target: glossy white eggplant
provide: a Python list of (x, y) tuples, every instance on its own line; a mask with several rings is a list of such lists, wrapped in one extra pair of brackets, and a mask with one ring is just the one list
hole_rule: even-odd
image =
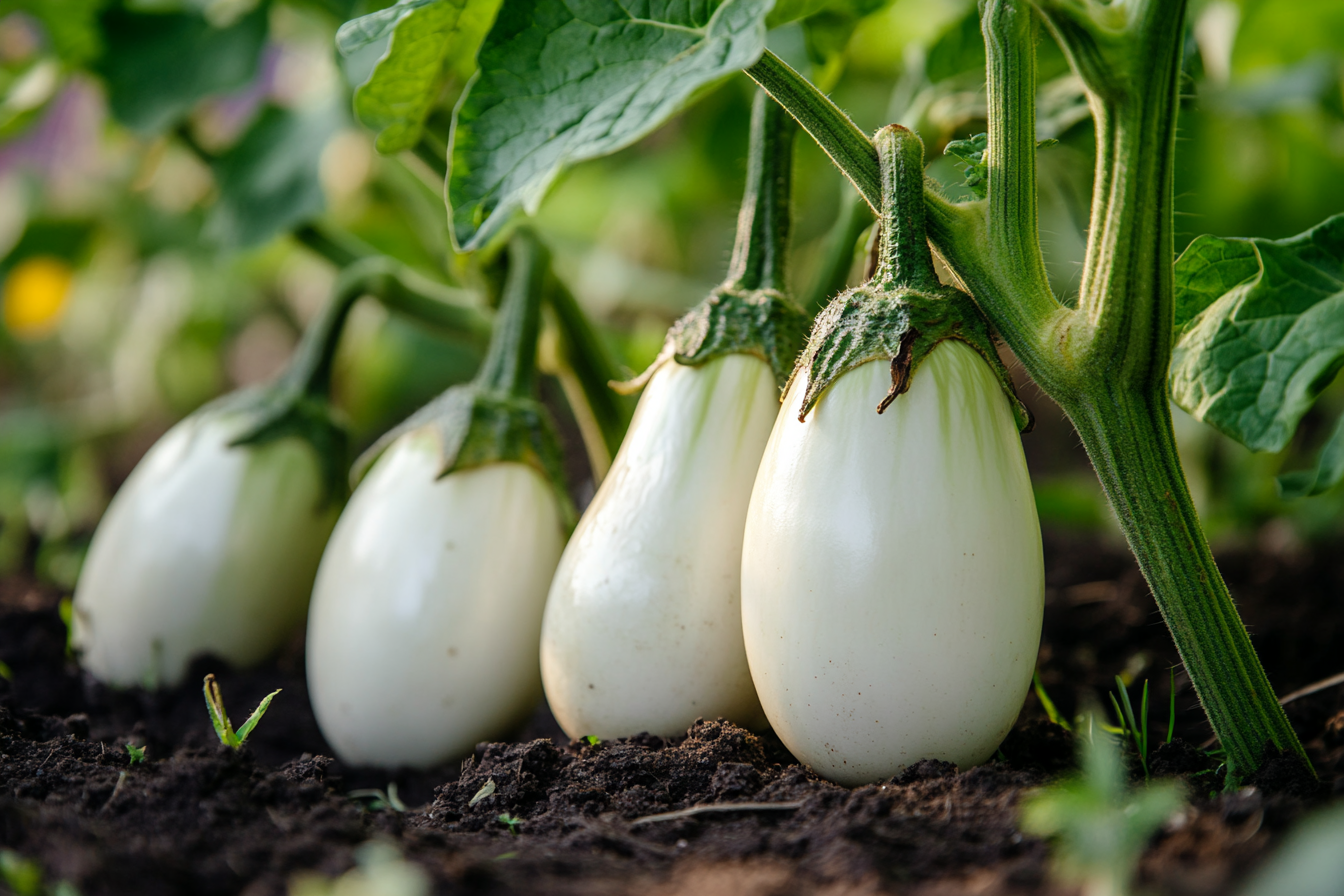
[(192, 658), (211, 653), (237, 666), (249, 666), (272, 654), (302, 622), (319, 559), (338, 512), (339, 503), (325, 500), (322, 466), (312, 444), (298, 437), (286, 437), (260, 444), (230, 446), (251, 420), (245, 415), (207, 409), (177, 424), (151, 448), (115, 496), (96, 531), (74, 595), (73, 644), (85, 669), (113, 686), (172, 686), (180, 683)]
[(477, 742), (505, 735), (531, 712), (541, 694), (537, 649), (544, 600), (564, 543), (564, 530), (554, 490), (532, 466), (497, 462), (440, 476), (442, 451), (437, 433), (423, 429), (404, 434), (384, 453), (354, 493), (335, 530), (319, 570), (309, 617), (307, 664), (310, 699), (323, 734), (342, 761), (362, 765), (427, 767), (470, 752)]
[(628, 433), (611, 468), (565, 550), (547, 601), (541, 644), (542, 673), (548, 700), (558, 722), (571, 737), (593, 735), (607, 739), (649, 732), (665, 736), (682, 735), (698, 717), (723, 717), (753, 727), (764, 722), (743, 651), (739, 594), (743, 526), (757, 467), (779, 406), (775, 376), (767, 362), (747, 354), (729, 354), (694, 367), (665, 360), (649, 380)]
[(892, 386), (888, 363), (870, 361), (844, 374), (824, 392), (804, 423), (797, 420), (808, 377), (800, 375), (789, 390), (759, 470), (747, 519), (742, 572), (744, 636), (753, 679), (772, 727), (792, 753), (829, 779), (850, 786), (880, 780), (923, 758), (944, 760), (965, 768), (987, 760), (1015, 721), (1030, 683), (1039, 644), (1043, 599), (1043, 571), (1040, 530), (1016, 422), (1000, 382), (977, 351), (957, 340), (938, 344), (920, 366), (909, 387), (881, 416), (872, 411)]

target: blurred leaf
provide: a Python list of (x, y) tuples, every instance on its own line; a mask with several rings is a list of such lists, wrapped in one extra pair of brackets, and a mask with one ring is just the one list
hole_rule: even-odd
[(1335, 55), (1319, 54), (1294, 65), (1256, 73), (1256, 77), (1241, 79), (1223, 88), (1201, 89), (1201, 103), (1218, 112), (1247, 115), (1262, 115), (1278, 112), (1323, 107), (1338, 116), (1344, 113), (1341, 107), (1341, 60)]
[(254, 78), (267, 32), (267, 10), (263, 5), (226, 28), (215, 28), (197, 14), (137, 14), (114, 8), (101, 18), (108, 49), (96, 67), (107, 82), (111, 110), (119, 122), (146, 134), (160, 133), (184, 117), (198, 101), (210, 95), (241, 88)]
[(1315, 468), (1307, 471), (1296, 471), (1280, 475), (1277, 480), (1281, 497), (1288, 500), (1319, 495), (1330, 489), (1344, 479), (1344, 417), (1341, 417), (1328, 441), (1321, 449)]
[[(826, 65), (843, 53), (854, 31), (862, 19), (889, 6), (893, 0), (829, 0), (829, 2), (808, 4), (817, 8), (801, 20), (809, 55), (816, 65)], [(778, 3), (767, 23), (771, 23), (788, 1)]]
[(1293, 829), (1286, 840), (1273, 857), (1256, 871), (1240, 896), (1280, 896), (1287, 893), (1296, 896), (1341, 896), (1344, 892), (1344, 849), (1339, 848), (1344, 841), (1344, 807), (1337, 803), (1315, 813)]
[(926, 74), (929, 80), (935, 83), (968, 71), (985, 72), (986, 55), (978, 8), (973, 5), (967, 14), (950, 26), (929, 50), (925, 65)]
[(533, 212), (563, 167), (619, 150), (648, 134), (712, 84), (757, 60), (765, 45), (764, 19), (774, 0), (708, 0), (697, 5), (668, 0), (646, 0), (636, 16), (613, 0), (591, 0), (582, 4), (553, 0), (515, 0), (505, 5), (480, 51), (480, 75), (456, 111), (448, 191), (455, 239), (468, 250), (480, 247), (520, 207)]
[(269, 106), (246, 135), (231, 149), (212, 163), (221, 194), (207, 221), (204, 235), (223, 245), (246, 246), (259, 244), (318, 214), (324, 206), (324, 197), (319, 177), (319, 158), (330, 137), (346, 120), (343, 110), (334, 103), (298, 112)]
[(419, 138), (423, 123), (440, 90), (445, 66), (464, 79), (474, 70), (477, 51), (496, 14), (501, 0), (402, 0), (396, 5), (345, 23), (336, 35), (338, 50), (347, 57), (372, 44), (386, 40), (387, 47), (368, 80), (355, 91), (354, 110), (362, 123), (379, 132), (375, 143), (380, 152), (391, 153), (412, 147)]
[(1288, 443), (1300, 419), (1344, 364), (1344, 215), (1338, 215), (1302, 234), (1283, 240), (1199, 237), (1175, 263), (1175, 286), (1179, 340), (1174, 351), (1170, 380), (1173, 397), (1182, 408), (1252, 449), (1278, 451)]
[(61, 59), (77, 66), (97, 57), (103, 46), (97, 20), (98, 13), (108, 0), (10, 0), (0, 6), (0, 16), (15, 11), (24, 11), (36, 17), (46, 29), (52, 48)]

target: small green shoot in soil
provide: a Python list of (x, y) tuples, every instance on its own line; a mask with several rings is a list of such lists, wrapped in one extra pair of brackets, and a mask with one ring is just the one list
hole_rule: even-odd
[(601, 739), (594, 735), (587, 735), (584, 739), (587, 744), (591, 746), (595, 746), (600, 744), (602, 742)]
[(214, 729), (222, 744), (236, 750), (240, 749), (268, 709), (274, 697), (281, 692), (280, 688), (268, 694), (239, 729), (235, 732), (227, 715), (220, 690), (213, 674), (206, 674), (203, 689), (207, 706)]
[(44, 874), (40, 865), (16, 852), (6, 849), (0, 849), (0, 881), (14, 896), (79, 896), (78, 890), (69, 881), (59, 881), (54, 884), (44, 885)]
[(1115, 678), (1119, 699), (1112, 692), (1110, 699), (1120, 725), (1120, 733), (1122, 737), (1127, 736), (1132, 742), (1144, 773), (1145, 781), (1149, 776), (1147, 760), (1149, 745), (1148, 714), (1149, 695), (1148, 680), (1144, 681), (1141, 703), (1140, 721), (1136, 720), (1135, 714), (1124, 682), (1118, 674)]
[(138, 747), (128, 742), (125, 747), (129, 755), (129, 764), (133, 765), (145, 762), (147, 747)]
[(1059, 712), (1046, 691), (1040, 677), (1039, 669), (1033, 675), (1033, 686), (1038, 699), (1050, 722), (1068, 731), (1072, 731), (1072, 727)]
[(517, 836), (523, 821), (521, 818), (514, 816), (507, 812), (500, 814), (497, 818), (498, 821), (508, 827), (511, 834)]
[(1180, 787), (1173, 782), (1161, 782), (1130, 790), (1126, 787), (1124, 766), (1116, 739), (1097, 729), (1103, 727), (1089, 715), (1079, 723), (1082, 775), (1049, 787), (1027, 801), (1023, 808), (1022, 827), (1025, 832), (1054, 839), (1055, 857), (1060, 875), (1068, 881), (1082, 883), (1085, 893), (1127, 894), (1139, 858), (1151, 835), (1184, 803)]
[(13, 673), (10, 667), (2, 661), (0, 661), (0, 678), (9, 681), (13, 681)]
[(348, 798), (357, 801), (367, 800), (366, 809), (372, 811), (390, 810), (400, 813), (407, 812), (407, 806), (399, 799), (398, 788), (395, 782), (389, 782), (386, 791), (374, 788), (353, 790), (347, 793)]

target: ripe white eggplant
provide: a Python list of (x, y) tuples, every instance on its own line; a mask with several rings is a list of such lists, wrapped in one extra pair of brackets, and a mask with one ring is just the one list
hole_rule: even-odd
[(650, 379), (615, 462), (567, 546), (547, 602), (541, 647), (542, 673), (552, 711), (570, 737), (593, 735), (606, 739), (647, 731), (666, 736), (683, 734), (697, 717), (724, 717), (755, 727), (763, 722), (742, 647), (739, 589), (743, 524), (757, 468), (778, 409), (776, 380), (768, 364), (753, 355), (729, 354), (695, 367), (665, 361)]
[(541, 695), (537, 647), (546, 592), (565, 541), (561, 513), (552, 488), (533, 467), (519, 463), (497, 463), (453, 472), (441, 478), (442, 452), (436, 432), (421, 429), (401, 436), (383, 455), (356, 490), (336, 528), (318, 574), (309, 618), (307, 662), (310, 697), (321, 729), (340, 759), (355, 764), (426, 767), (468, 753), (478, 741), (501, 736), (527, 717)]
[(539, 309), (547, 269), (545, 249), (529, 231), (519, 231), (510, 245), (508, 274), (488, 353), (473, 383), (451, 388), (385, 437), (366, 455), (377, 459), (350, 501), (324, 554), (314, 590), (307, 639), (307, 670), (311, 700), (321, 730), (342, 761), (363, 765), (428, 767), (467, 753), (478, 741), (501, 736), (533, 709), (541, 692), (538, 645), (544, 600), (574, 514), (563, 486), (558, 445), (546, 410), (533, 398)]
[(739, 218), (737, 241), (727, 281), (671, 328), (661, 356), (634, 385), (647, 384), (630, 429), (607, 476), (566, 549), (548, 599), (542, 636), (542, 676), (553, 713), (568, 735), (613, 738), (646, 732), (680, 736), (698, 717), (724, 717), (753, 728), (764, 724), (743, 651), (739, 594), (743, 526), (755, 473), (778, 407), (779, 389), (802, 341), (806, 318), (781, 292), (789, 227), (789, 176), (794, 126), (780, 107), (761, 94), (753, 111), (748, 183)]
[(192, 658), (210, 652), (240, 667), (256, 663), (277, 649), (302, 621), (322, 549), (335, 522), (339, 504), (324, 499), (323, 467), (312, 444), (296, 436), (250, 445), (232, 445), (251, 422), (250, 416), (210, 408), (177, 424), (146, 455), (114, 497), (93, 538), (74, 597), (73, 643), (87, 671), (113, 686), (172, 686), (180, 683)]
[(1014, 416), (994, 375), (974, 349), (949, 339), (931, 351), (909, 388), (881, 417), (872, 411), (891, 386), (887, 364), (871, 361), (837, 379), (804, 422), (796, 420), (806, 382), (801, 376), (790, 391), (763, 458), (747, 520), (742, 571), (744, 634), (753, 680), (774, 730), (796, 756), (830, 779), (850, 786), (875, 781), (925, 757), (949, 761), (965, 768), (987, 760), (1012, 726), (1031, 681), (1040, 635), (1043, 600), (1043, 572), (1039, 524)]
[(1031, 678), (1038, 648), (1043, 601), (1043, 568), (1039, 523), (1018, 432), (1030, 422), (997, 355), (986, 323), (967, 295), (938, 283), (925, 239), (922, 146), (909, 130), (893, 125), (875, 135), (884, 191), (878, 269), (869, 283), (840, 295), (819, 316), (789, 388), (758, 472), (745, 528), (742, 574), (743, 629), (749, 664), (765, 713), (786, 747), (824, 776), (848, 786), (880, 780), (921, 759), (939, 759), (965, 767), (987, 760), (1016, 719)]

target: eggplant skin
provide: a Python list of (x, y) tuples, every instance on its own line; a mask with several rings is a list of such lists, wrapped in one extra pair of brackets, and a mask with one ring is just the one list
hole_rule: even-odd
[(468, 754), (478, 742), (503, 737), (530, 715), (542, 693), (537, 648), (546, 593), (564, 544), (564, 530), (554, 489), (535, 468), (518, 462), (496, 462), (439, 476), (443, 457), (437, 434), (422, 428), (401, 436), (379, 459), (357, 489), (337, 525), (318, 573), (309, 618), (306, 658), (310, 697), (321, 731), (341, 761), (359, 765), (426, 768)]
[(181, 683), (191, 659), (208, 652), (240, 668), (254, 665), (274, 653), (303, 622), (319, 559), (340, 508), (325, 500), (321, 463), (312, 445), (295, 436), (258, 445), (230, 446), (249, 419), (226, 412), (203, 411), (178, 423), (150, 449), (115, 496), (96, 531), (75, 591), (72, 642), (86, 671), (111, 686), (171, 687)]
[(742, 566), (743, 630), (752, 676), (770, 725), (793, 754), (829, 780), (849, 786), (881, 780), (924, 758), (953, 762), (963, 769), (987, 761), (1012, 726), (1030, 685), (1040, 640), (1044, 573), (1039, 522), (1017, 427), (999, 382), (974, 349), (951, 339), (936, 346), (914, 373), (910, 389), (880, 415), (873, 412), (891, 385), (888, 363), (867, 362), (839, 378), (802, 423), (796, 419), (806, 383), (801, 375), (790, 387), (762, 460), (747, 517)]
[(779, 406), (776, 381), (769, 364), (754, 355), (733, 352), (694, 367), (667, 360), (652, 374), (621, 450), (566, 549), (548, 598), (541, 649), (546, 694), (557, 720), (570, 736), (609, 739), (648, 732), (664, 736), (683, 735), (696, 719), (723, 717), (752, 728), (765, 722), (753, 689), (742, 643), (740, 601), (742, 533), (755, 474)]

